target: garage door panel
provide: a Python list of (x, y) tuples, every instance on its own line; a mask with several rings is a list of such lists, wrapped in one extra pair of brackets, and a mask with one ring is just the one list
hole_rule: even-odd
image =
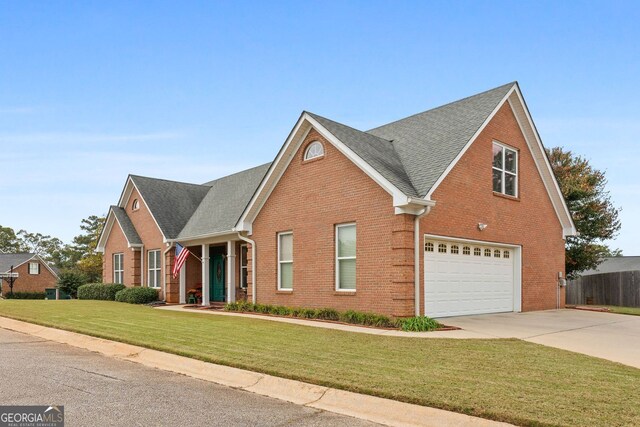
[(468, 244), (436, 239), (425, 239), (425, 310), (427, 315), (434, 317), (442, 317), (460, 315), (514, 311), (514, 263), (513, 250), (490, 244)]

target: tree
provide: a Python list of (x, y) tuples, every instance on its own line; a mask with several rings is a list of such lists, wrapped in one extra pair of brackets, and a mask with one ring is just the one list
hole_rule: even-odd
[(82, 220), (80, 227), (83, 233), (73, 238), (72, 244), (67, 246), (66, 254), (72, 269), (84, 275), (89, 282), (101, 282), (103, 258), (102, 254), (96, 251), (97, 243), (106, 218), (93, 215), (87, 218)]
[(17, 253), (23, 251), (22, 243), (12, 228), (8, 227), (4, 227), (0, 225), (0, 253)]
[(580, 272), (596, 267), (605, 256), (621, 256), (621, 250), (611, 250), (604, 242), (615, 237), (620, 229), (619, 210), (614, 206), (606, 189), (607, 180), (604, 173), (592, 167), (586, 159), (569, 151), (564, 151), (560, 146), (547, 151), (550, 162), (577, 229), (578, 235), (566, 237), (566, 275), (570, 278), (578, 276)]
[(76, 272), (68, 271), (59, 274), (57, 285), (60, 290), (68, 294), (73, 298), (77, 298), (77, 293), (78, 287), (82, 285), (87, 283), (87, 279), (81, 274)]
[(25, 251), (38, 254), (40, 256), (46, 261), (57, 266), (62, 262), (63, 254), (63, 243), (60, 239), (39, 233), (30, 233), (25, 230), (19, 230), (17, 235), (22, 246)]

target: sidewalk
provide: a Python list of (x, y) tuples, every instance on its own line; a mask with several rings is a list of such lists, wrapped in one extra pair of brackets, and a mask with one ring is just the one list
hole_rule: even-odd
[(221, 310), (205, 309), (191, 309), (184, 305), (166, 305), (155, 307), (155, 309), (212, 315), (233, 316), (272, 321), (321, 328), (377, 335), (400, 337), (425, 338), (443, 338), (466, 339), (484, 339), (497, 338), (494, 336), (475, 331), (464, 330), (462, 329), (458, 330), (423, 332), (406, 332), (398, 330), (390, 330), (373, 328), (351, 325), (313, 320), (246, 313), (229, 312)]
[(151, 367), (184, 375), (309, 407), (354, 417), (390, 426), (412, 426), (435, 427), (507, 426), (511, 425), (457, 413), (329, 388), (220, 365), (200, 361), (185, 357), (131, 345), (0, 317), (0, 328), (16, 331), (48, 340), (88, 350)]

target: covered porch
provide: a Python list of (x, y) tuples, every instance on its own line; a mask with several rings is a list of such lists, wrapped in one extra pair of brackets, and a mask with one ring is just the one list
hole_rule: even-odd
[[(199, 244), (192, 244), (184, 246), (190, 253), (180, 271), (177, 286), (173, 286), (174, 294), (171, 302), (177, 302), (181, 304), (196, 304), (204, 306), (219, 305), (240, 300), (246, 300), (247, 294), (247, 244), (240, 240), (228, 240), (221, 242), (207, 242)], [(174, 295), (177, 287), (178, 295)]]

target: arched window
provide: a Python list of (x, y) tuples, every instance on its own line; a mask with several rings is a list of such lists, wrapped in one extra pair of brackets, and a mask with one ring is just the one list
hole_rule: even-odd
[(324, 154), (324, 148), (322, 144), (318, 141), (314, 141), (307, 146), (304, 156), (304, 160), (309, 160), (315, 158), (322, 157)]
[(133, 203), (132, 204), (132, 210), (134, 210), (134, 211), (139, 209), (139, 203), (138, 199), (134, 199)]

